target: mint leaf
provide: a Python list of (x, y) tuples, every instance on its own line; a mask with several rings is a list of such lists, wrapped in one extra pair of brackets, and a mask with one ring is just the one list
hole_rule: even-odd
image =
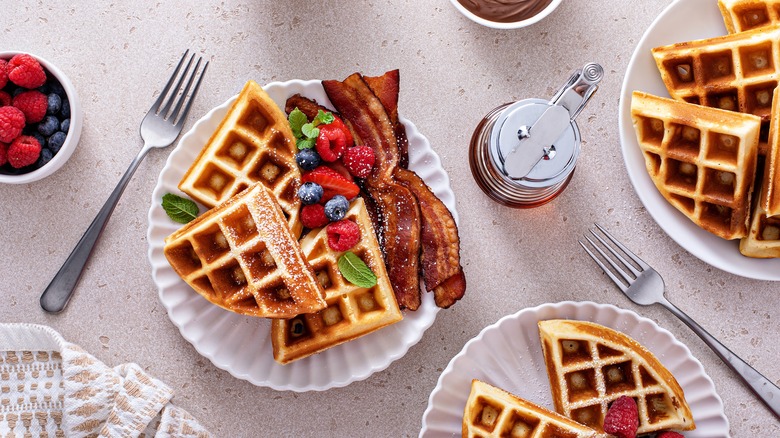
[(329, 124), (333, 122), (334, 121), (334, 117), (332, 113), (330, 112), (325, 112), (322, 110), (318, 110), (318, 113), (315, 118), (313, 122), (315, 126), (319, 125), (320, 124)]
[(296, 145), (298, 149), (306, 149), (313, 148), (315, 145), (315, 139), (308, 138), (300, 139), (300, 138), (296, 140)]
[(296, 107), (293, 111), (289, 114), (288, 119), (292, 131), (295, 137), (298, 138), (302, 136), (301, 130), (302, 126), (308, 123), (308, 120), (304, 113)]
[(319, 133), (319, 129), (315, 127), (312, 123), (307, 123), (302, 126), (301, 131), (304, 136), (310, 139), (315, 139), (318, 137)]
[(377, 282), (377, 277), (365, 263), (356, 255), (350, 251), (346, 251), (338, 260), (337, 264), (341, 273), (346, 280), (357, 286), (365, 288), (373, 287)]
[(162, 196), (162, 207), (170, 218), (176, 222), (185, 224), (196, 218), (199, 212), (197, 204), (191, 200), (179, 196), (174, 194), (169, 193)]

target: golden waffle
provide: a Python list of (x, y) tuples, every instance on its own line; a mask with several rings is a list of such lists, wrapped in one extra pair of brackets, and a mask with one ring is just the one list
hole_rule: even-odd
[(389, 281), (383, 258), (363, 199), (357, 197), (344, 218), (358, 223), (361, 233), (361, 239), (350, 251), (364, 261), (377, 277), (377, 284), (371, 288), (358, 287), (346, 281), (337, 266), (337, 260), (343, 253), (332, 250), (328, 245), (326, 227), (313, 230), (301, 239), (301, 248), (324, 288), (327, 308), (316, 313), (301, 315), (295, 318), (274, 320), (272, 324), (272, 339), (274, 358), (283, 364), (302, 358), (364, 335), (403, 319)]
[(283, 213), (269, 189), (261, 184), (256, 184), (198, 217), (166, 238), (164, 254), (177, 274), (195, 290), (212, 303), (237, 313), (261, 317), (290, 317), (303, 313), (314, 312), (324, 308), (323, 291), (286, 222)]
[(673, 98), (702, 105), (757, 115), (764, 121), (761, 154), (765, 153), (772, 99), (772, 95), (780, 77), (780, 26), (771, 27), (714, 38), (681, 43), (654, 48), (653, 55), (666, 87)]
[(501, 389), (478, 380), (474, 379), (471, 386), (471, 391), (464, 411), (462, 434), (463, 438), (482, 437), (541, 438), (589, 438), (598, 436), (596, 431), (573, 421), (556, 413), (513, 395)]
[(764, 169), (764, 179), (763, 194), (759, 197), (757, 202), (762, 204), (761, 207), (767, 216), (773, 216), (780, 215), (780, 86), (774, 92), (773, 108), (770, 126), (769, 145), (769, 150), (767, 151)]
[(637, 403), (639, 415), (639, 426), (637, 435), (668, 429), (691, 430), (695, 428), (693, 418), (681, 388), (673, 376), (658, 360), (655, 356), (634, 340), (615, 330), (590, 322), (562, 320), (539, 321), (540, 336), (551, 387), (553, 401), (558, 412), (572, 419), (602, 432), (604, 419), (610, 403), (622, 396), (633, 397)]
[(752, 191), (756, 169), (760, 119), (755, 116), (694, 105), (658, 97), (635, 91), (632, 98), (631, 111), (639, 145), (642, 150), (649, 174), (661, 194), (674, 206), (702, 228), (725, 239), (733, 239), (745, 237), (748, 228), (750, 197)]
[[(780, 217), (768, 217), (761, 201), (756, 201), (748, 235), (740, 240), (739, 248), (741, 253), (747, 257), (760, 258), (776, 258), (780, 257)], [(759, 199), (763, 199), (766, 188), (766, 174), (765, 181)]]
[(725, 25), (729, 33), (736, 33), (769, 26), (780, 23), (780, 0), (719, 0), (718, 5), (723, 16)]
[(295, 161), (296, 143), (285, 114), (256, 82), (248, 81), (217, 129), (179, 183), (179, 189), (208, 208), (216, 206), (256, 182), (260, 182), (272, 190), (282, 209), (295, 236), (299, 237), (302, 227), (299, 217), (301, 204), (297, 194), (301, 176)]

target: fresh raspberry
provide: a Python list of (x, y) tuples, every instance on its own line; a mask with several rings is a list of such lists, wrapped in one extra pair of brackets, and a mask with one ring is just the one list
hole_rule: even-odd
[(342, 159), (344, 164), (353, 176), (360, 178), (365, 178), (371, 174), (375, 160), (375, 156), (372, 148), (365, 146), (357, 146), (347, 149)]
[(4, 165), (8, 162), (7, 157), (7, 153), (8, 145), (3, 143), (0, 143), (0, 166)]
[(42, 86), (46, 81), (46, 74), (40, 63), (33, 57), (27, 54), (17, 54), (8, 62), (7, 71), (8, 79), (15, 84), (22, 87), (30, 89), (36, 88)]
[(346, 199), (351, 199), (358, 195), (360, 190), (357, 185), (337, 172), (325, 166), (319, 166), (313, 170), (302, 175), (302, 182), (313, 182), (318, 184), (323, 187), (324, 191), (323, 195), (320, 201), (321, 205), (325, 203), (336, 195), (343, 195)]
[(10, 145), (7, 152), (7, 158), (12, 167), (17, 168), (21, 168), (35, 163), (39, 158), (41, 151), (41, 146), (37, 139), (31, 136), (19, 136)]
[(342, 130), (345, 135), (346, 143), (347, 148), (354, 146), (354, 140), (352, 135), (350, 131), (344, 123), (340, 118), (334, 115), (334, 120), (330, 124)]
[(683, 438), (685, 437), (681, 434), (676, 432), (670, 431), (666, 431), (668, 432), (663, 432), (657, 435), (656, 434), (656, 438)]
[(0, 90), (0, 107), (9, 106), (13, 105), (12, 104), (12, 98), (7, 92)]
[(347, 251), (357, 244), (360, 240), (361, 234), (359, 226), (354, 222), (350, 220), (340, 220), (340, 221), (329, 224), (326, 229), (329, 247), (335, 251)]
[(605, 417), (603, 427), (604, 431), (619, 438), (635, 438), (639, 424), (638, 409), (634, 399), (627, 396), (622, 396), (611, 404)]
[(328, 224), (329, 221), (325, 214), (323, 205), (318, 204), (304, 205), (301, 211), (301, 220), (304, 227), (313, 229), (314, 228), (318, 228)]
[(2, 59), (0, 59), (0, 89), (4, 88), (7, 84), (8, 80), (7, 65), (8, 64), (6, 60)]
[(4, 106), (0, 108), (0, 142), (9, 143), (19, 136), (25, 126), (25, 117), (23, 112), (17, 108), (12, 106)]
[(29, 91), (24, 91), (13, 98), (13, 106), (18, 108), (24, 113), (27, 123), (36, 123), (42, 121), (47, 112), (48, 102), (47, 96), (37, 90), (31, 90)]
[(322, 160), (328, 162), (333, 162), (339, 159), (346, 149), (346, 137), (343, 131), (339, 128), (332, 124), (322, 125), (319, 128), (319, 134), (316, 141), (315, 147)]

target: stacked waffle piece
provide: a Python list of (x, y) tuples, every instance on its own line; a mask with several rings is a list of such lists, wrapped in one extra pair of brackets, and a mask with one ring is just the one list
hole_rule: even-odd
[(541, 344), (556, 413), (476, 379), (472, 381), (471, 392), (464, 410), (462, 429), (462, 437), (607, 437), (605, 419), (609, 414), (612, 403), (621, 398), (630, 397), (637, 403), (637, 435), (672, 430), (692, 430), (696, 426), (682, 389), (674, 377), (651, 352), (625, 334), (595, 323), (571, 320), (546, 320), (538, 323)]
[(780, 213), (778, 159), (780, 111), (776, 91), (780, 78), (780, 3), (776, 0), (720, 0), (719, 4), (729, 35), (657, 47), (652, 53), (664, 83), (674, 101), (634, 92), (631, 110), (638, 141), (649, 173), (659, 191), (668, 201), (700, 227), (725, 239), (741, 239), (740, 252), (749, 257), (780, 257), (780, 230), (774, 217)]
[(369, 215), (361, 198), (353, 200), (346, 219), (359, 224), (361, 238), (351, 251), (377, 277), (377, 284), (369, 288), (358, 287), (345, 280), (337, 264), (342, 252), (332, 251), (325, 228), (312, 230), (299, 241), (301, 202), (297, 195), (301, 177), (295, 158), (296, 146), (286, 115), (255, 82), (250, 81), (245, 86), (210, 139), (185, 174), (179, 186), (182, 191), (210, 209), (166, 238), (164, 253), (176, 273), (196, 291), (212, 303), (236, 313), (258, 317), (272, 318), (272, 341), (275, 360), (285, 364), (366, 334), (402, 319)]

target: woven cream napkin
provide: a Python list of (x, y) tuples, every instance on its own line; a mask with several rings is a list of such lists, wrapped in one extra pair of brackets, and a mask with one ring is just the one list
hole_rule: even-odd
[(29, 324), (0, 324), (0, 438), (30, 436), (75, 437), (210, 437), (210, 433), (186, 411), (171, 404), (173, 392), (168, 386), (146, 374), (137, 364), (126, 364), (110, 368), (76, 345), (65, 341), (60, 334), (49, 327)]

